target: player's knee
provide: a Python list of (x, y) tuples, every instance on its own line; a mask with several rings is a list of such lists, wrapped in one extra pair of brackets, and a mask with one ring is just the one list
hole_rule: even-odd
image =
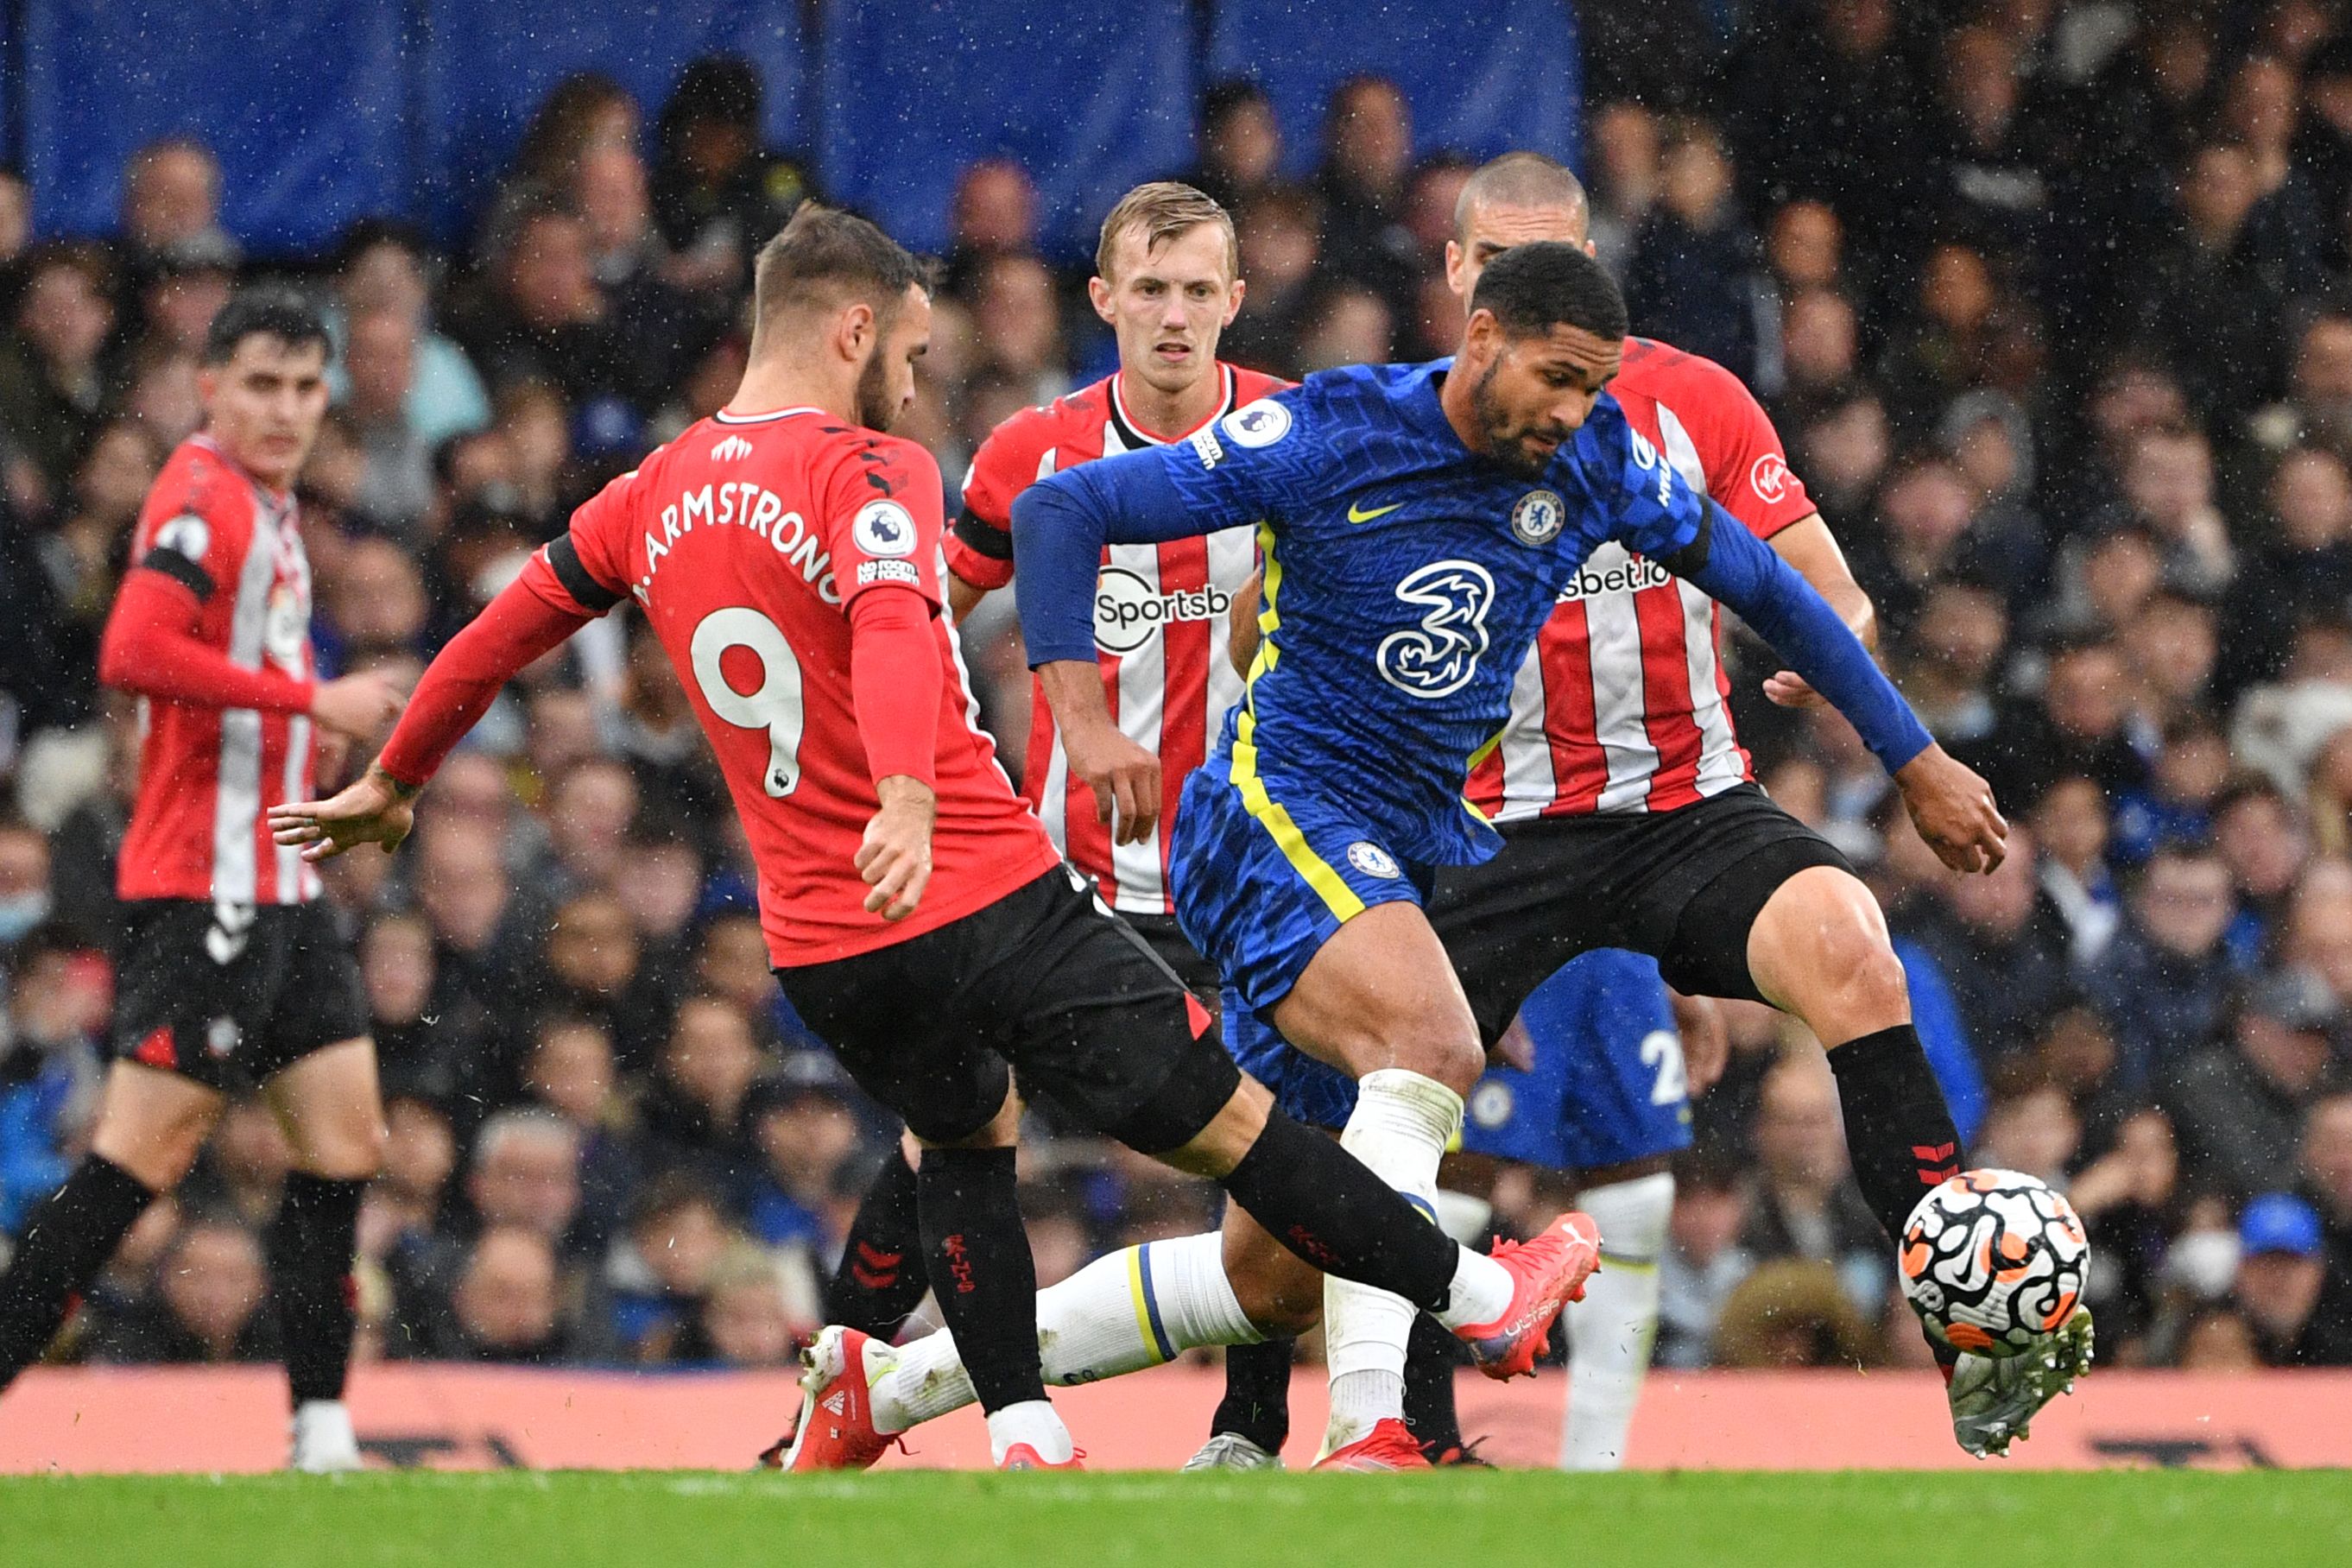
[(1437, 1081), (1465, 1099), (1482, 1073), (1486, 1063), (1474, 1031), (1458, 1027), (1423, 1036), (1395, 1051), (1395, 1058), (1390, 1065)]
[(1324, 1277), (1260, 1232), (1243, 1237), (1229, 1230), (1224, 1253), (1224, 1268), (1236, 1300), (1250, 1323), (1265, 1338), (1293, 1338), (1313, 1329), (1320, 1320)]
[(1822, 995), (1817, 1010), (1843, 1022), (1843, 1031), (1890, 1026), (1908, 1014), (1907, 984), (1902, 965), (1883, 929), (1856, 918), (1824, 923), (1816, 961)]

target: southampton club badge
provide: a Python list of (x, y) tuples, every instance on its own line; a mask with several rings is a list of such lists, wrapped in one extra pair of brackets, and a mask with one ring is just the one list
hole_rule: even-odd
[(1548, 544), (1561, 531), (1565, 519), (1565, 504), (1559, 493), (1548, 489), (1538, 489), (1528, 492), (1517, 502), (1510, 516), (1513, 534), (1522, 542), (1531, 547)]
[(1350, 865), (1364, 875), (1383, 879), (1394, 879), (1402, 874), (1395, 860), (1381, 847), (1368, 841), (1357, 841), (1349, 847), (1347, 856)]

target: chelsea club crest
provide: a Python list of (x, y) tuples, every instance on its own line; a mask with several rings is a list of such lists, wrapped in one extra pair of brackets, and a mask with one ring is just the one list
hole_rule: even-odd
[(1514, 506), (1510, 521), (1513, 533), (1522, 542), (1530, 546), (1539, 546), (1549, 543), (1561, 531), (1565, 520), (1565, 504), (1559, 493), (1548, 489), (1538, 489), (1528, 492)]

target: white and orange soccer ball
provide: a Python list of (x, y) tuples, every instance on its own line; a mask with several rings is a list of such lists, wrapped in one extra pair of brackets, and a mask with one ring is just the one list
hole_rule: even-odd
[(2067, 1321), (2079, 1304), (2089, 1265), (2089, 1247), (2083, 1224), (2064, 1197), (2032, 1175), (1982, 1167), (1947, 1179), (1923, 1197), (1907, 1220), (1900, 1245), (1899, 1264), (1906, 1298), (1931, 1334), (1955, 1349), (1999, 1358), (2023, 1352)]

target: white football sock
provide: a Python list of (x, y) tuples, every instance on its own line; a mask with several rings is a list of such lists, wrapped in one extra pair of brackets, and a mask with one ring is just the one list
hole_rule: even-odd
[(1001, 1465), (1009, 1448), (1016, 1443), (1029, 1443), (1042, 1461), (1050, 1464), (1067, 1463), (1073, 1457), (1073, 1444), (1069, 1433), (1051, 1404), (1044, 1399), (1017, 1402), (990, 1415), (987, 1419), (993, 1461)]
[[(1040, 1359), (1045, 1382), (1055, 1387), (1094, 1382), (1165, 1363), (1184, 1350), (1208, 1345), (1256, 1342), (1265, 1336), (1245, 1317), (1223, 1269), (1222, 1235), (1212, 1232), (1127, 1248), (1098, 1259), (1037, 1297)], [(896, 1433), (972, 1402), (974, 1395), (950, 1334), (943, 1331), (891, 1350), (887, 1366), (878, 1349), (869, 1353), (867, 1368), (877, 1429)]]
[(1577, 1205), (1596, 1221), (1604, 1238), (1601, 1269), (1589, 1279), (1584, 1299), (1567, 1314), (1570, 1355), (1568, 1403), (1560, 1464), (1569, 1470), (1614, 1470), (1622, 1466), (1628, 1432), (1654, 1345), (1661, 1293), (1659, 1262), (1665, 1242), (1676, 1188), (1672, 1173), (1664, 1172), (1583, 1190)]
[[(1402, 1416), (1402, 1379), (1411, 1325), (1418, 1309), (1400, 1296), (1334, 1278), (1326, 1280), (1324, 1319), (1327, 1365), (1331, 1382), (1331, 1412), (1323, 1449), (1327, 1454), (1365, 1436), (1380, 1419)], [(1444, 1084), (1406, 1069), (1388, 1068), (1368, 1074), (1359, 1081), (1359, 1102), (1341, 1137), (1342, 1146), (1415, 1205), (1435, 1224), (1438, 1163), (1461, 1126), (1463, 1100)]]

